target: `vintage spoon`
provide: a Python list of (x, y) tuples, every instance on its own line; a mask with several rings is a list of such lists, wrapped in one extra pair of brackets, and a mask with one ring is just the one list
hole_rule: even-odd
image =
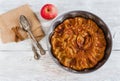
[(45, 53), (45, 51), (39, 43), (35, 38), (32, 33), (30, 29), (30, 24), (26, 17), (23, 15), (21, 15), (19, 19), (20, 19), (20, 24), (23, 30), (27, 32), (29, 36), (29, 38), (30, 36), (33, 42), (33, 46), (34, 45), (40, 49), (40, 52), (43, 56)]
[[(33, 41), (29, 33), (25, 30), (24, 29), (21, 23), (20, 24), (21, 29), (22, 29), (27, 32), (28, 37), (31, 39), (32, 47), (32, 49), (34, 53), (34, 59), (38, 60), (40, 57), (40, 56), (37, 52), (37, 50), (34, 45), (33, 42)], [(20, 21), (22, 22), (21, 19)]]
[(34, 46), (35, 44), (40, 50), (40, 52), (43, 56), (45, 53), (45, 51), (39, 43), (35, 38), (32, 33), (30, 28), (30, 24), (26, 17), (23, 15), (21, 15), (20, 18), (20, 23), (25, 31), (28, 32), (28, 33), (34, 42)]

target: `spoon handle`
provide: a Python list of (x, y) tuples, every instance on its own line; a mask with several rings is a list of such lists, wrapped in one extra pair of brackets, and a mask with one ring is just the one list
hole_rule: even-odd
[(43, 49), (41, 45), (35, 38), (30, 30), (28, 32), (31, 38), (36, 45), (40, 50), (41, 55), (44, 55), (46, 53), (44, 49)]

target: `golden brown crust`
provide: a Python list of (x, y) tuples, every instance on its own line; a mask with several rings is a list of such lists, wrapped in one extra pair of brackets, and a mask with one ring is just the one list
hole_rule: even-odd
[(75, 18), (66, 19), (65, 21), (56, 27), (51, 38), (52, 51), (54, 55), (59, 61), (60, 63), (69, 68), (76, 70), (82, 70), (87, 68), (91, 68), (93, 67), (103, 58), (105, 49), (106, 47), (106, 42), (105, 37), (103, 32), (96, 24), (96, 23), (89, 19), (87, 19), (79, 17), (75, 17)]

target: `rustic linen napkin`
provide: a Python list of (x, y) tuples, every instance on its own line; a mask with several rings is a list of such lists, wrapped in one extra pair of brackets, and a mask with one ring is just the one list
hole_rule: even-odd
[(31, 29), (33, 34), (37, 40), (39, 40), (44, 36), (44, 32), (42, 30), (41, 25), (39, 21), (36, 16), (30, 8), (29, 5), (25, 4), (27, 5), (24, 5), (22, 6), (7, 12), (8, 13), (5, 13), (1, 15), (0, 16), (0, 35), (2, 36), (0, 36), (3, 43), (16, 42), (21, 41), (27, 38), (27, 36), (26, 32), (23, 31), (20, 27), (19, 23), (19, 19), (20, 15), (25, 15), (27, 17), (31, 24)]

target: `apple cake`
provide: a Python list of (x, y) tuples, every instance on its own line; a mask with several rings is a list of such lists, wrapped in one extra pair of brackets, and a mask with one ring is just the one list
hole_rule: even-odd
[(50, 40), (52, 48), (51, 49), (53, 54), (63, 66), (70, 68), (74, 70), (80, 70), (89, 69), (95, 67), (98, 62), (101, 61), (104, 56), (104, 54), (106, 46), (106, 42), (104, 34), (101, 28), (98, 27), (98, 26), (93, 20), (80, 17), (73, 17), (75, 18), (70, 18), (65, 20), (60, 24), (56, 26), (54, 30)]

